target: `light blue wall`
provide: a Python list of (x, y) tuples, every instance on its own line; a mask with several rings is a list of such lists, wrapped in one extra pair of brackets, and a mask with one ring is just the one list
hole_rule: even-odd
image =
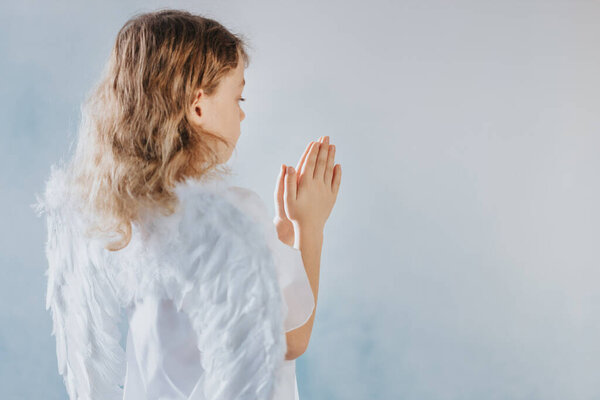
[(133, 13), (166, 7), (183, 8), (213, 17), (250, 39), (252, 62), (246, 73), (246, 116), (232, 162), (238, 183), (258, 191), (273, 212), (272, 195), (280, 163), (295, 165), (307, 142), (329, 134), (344, 172), (337, 204), (326, 227), (317, 315), (309, 350), (297, 362), (301, 399), (418, 399), (600, 399), (600, 209), (600, 95), (600, 2), (588, 1), (423, 1), (181, 2), (4, 2), (0, 7), (0, 235), (0, 399), (66, 399), (66, 392), (57, 371), (50, 315), (44, 310), (47, 266), (43, 251), (46, 225), (28, 208), (49, 173), (49, 166), (66, 153), (79, 123), (79, 105), (100, 73), (118, 30)]

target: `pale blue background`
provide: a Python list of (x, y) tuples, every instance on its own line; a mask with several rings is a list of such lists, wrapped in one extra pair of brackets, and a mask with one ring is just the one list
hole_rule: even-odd
[(66, 153), (79, 123), (79, 105), (100, 74), (119, 28), (133, 13), (165, 7), (185, 8), (212, 17), (250, 39), (252, 62), (246, 73), (246, 118), (232, 163), (239, 183), (255, 189), (273, 210), (272, 193), (281, 162), (295, 165), (307, 142), (329, 134), (344, 172), (337, 204), (326, 226), (318, 309), (309, 350), (297, 362), (301, 399), (430, 399), (600, 399), (600, 77), (600, 1), (296, 1), (189, 1), (3, 2), (0, 8), (0, 274), (0, 399), (66, 399), (65, 388), (58, 374), (50, 315), (44, 308), (46, 283), (44, 254), (45, 226), (29, 208), (53, 164)]

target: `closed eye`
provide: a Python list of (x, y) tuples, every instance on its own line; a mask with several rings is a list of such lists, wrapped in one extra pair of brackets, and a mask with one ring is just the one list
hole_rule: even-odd
[(244, 101), (247, 99), (243, 98), (240, 98), (239, 101)]

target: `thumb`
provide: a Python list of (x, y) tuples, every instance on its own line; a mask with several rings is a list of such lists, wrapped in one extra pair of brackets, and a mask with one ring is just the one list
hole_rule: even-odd
[(277, 216), (282, 219), (287, 219), (284, 204), (284, 196), (285, 184), (286, 168), (285, 164), (282, 164), (279, 175), (275, 192), (275, 205)]
[(297, 189), (296, 172), (293, 167), (289, 166), (288, 165), (285, 180), (285, 193), (284, 195), (286, 203), (289, 204), (296, 200)]

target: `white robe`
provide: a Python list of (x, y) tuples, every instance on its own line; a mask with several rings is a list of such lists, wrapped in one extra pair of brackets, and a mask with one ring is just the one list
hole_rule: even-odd
[[(71, 399), (115, 399), (134, 400), (165, 399), (211, 400), (254, 399), (291, 400), (298, 399), (294, 360), (284, 360), (286, 345), (285, 333), (306, 323), (315, 308), (314, 299), (299, 250), (284, 244), (279, 240), (264, 203), (255, 192), (220, 181), (201, 181), (189, 179), (174, 188), (181, 202), (175, 214), (166, 217), (153, 212), (144, 213), (141, 222), (133, 225), (132, 240), (125, 249), (115, 252), (104, 250), (104, 240), (87, 238), (83, 234), (86, 219), (66, 192), (66, 176), (62, 170), (53, 169), (43, 200), (38, 200), (38, 213), (47, 212), (48, 232), (46, 252), (49, 261), (46, 306), (53, 313), (53, 333), (56, 337), (58, 366)], [(126, 309), (129, 322), (126, 351), (120, 345), (119, 319), (121, 307)]]

